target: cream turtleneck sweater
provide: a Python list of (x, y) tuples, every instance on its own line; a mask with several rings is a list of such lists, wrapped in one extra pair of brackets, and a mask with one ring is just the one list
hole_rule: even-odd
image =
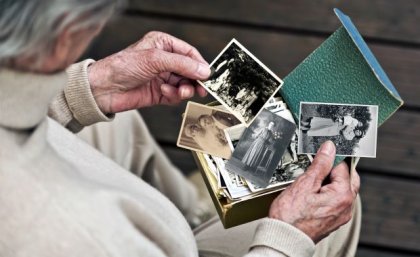
[[(124, 169), (79, 139), (66, 128), (75, 131), (99, 121), (109, 121), (111, 117), (103, 115), (96, 105), (88, 84), (86, 66), (93, 61), (87, 61), (71, 66), (68, 70), (68, 76), (64, 73), (53, 75), (38, 75), (0, 69), (0, 251), (0, 256), (40, 256), (44, 257), (95, 256), (199, 256), (194, 236), (184, 217), (174, 205), (161, 193), (139, 178)], [(282, 222), (266, 218), (261, 220), (249, 252), (246, 256), (312, 256), (315, 246), (307, 236), (295, 228)], [(47, 118), (47, 113), (50, 105), (49, 115), (54, 119)]]

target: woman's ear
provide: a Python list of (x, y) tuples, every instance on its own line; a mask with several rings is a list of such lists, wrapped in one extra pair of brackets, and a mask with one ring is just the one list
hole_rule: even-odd
[(58, 34), (45, 53), (38, 53), (27, 56), (23, 56), (19, 58), (11, 60), (9, 65), (15, 69), (34, 72), (37, 73), (54, 73), (66, 69), (68, 66), (77, 61), (95, 36), (101, 31), (105, 23), (103, 23), (90, 26), (86, 28), (82, 28), (78, 30), (74, 30), (74, 24), (69, 25)]
[(68, 59), (71, 51), (74, 49), (72, 45), (74, 40), (73, 41), (73, 36), (71, 32), (67, 27), (58, 34), (54, 42), (49, 50), (49, 54), (41, 58), (45, 59), (42, 63), (40, 68), (45, 72), (52, 73), (65, 69), (68, 65), (70, 63)]
[(49, 55), (46, 59), (44, 64), (44, 68), (50, 72), (54, 72), (58, 71), (63, 70), (73, 63), (77, 61), (86, 49), (96, 35), (102, 30), (103, 24), (97, 25), (92, 26), (88, 28), (78, 30), (74, 30), (71, 23), (61, 31), (57, 36), (54, 44), (51, 50)]
[(51, 59), (57, 61), (61, 60), (61, 61), (65, 59), (72, 47), (71, 46), (73, 42), (73, 35), (67, 26), (62, 32), (57, 35), (56, 41), (53, 48), (51, 50)]

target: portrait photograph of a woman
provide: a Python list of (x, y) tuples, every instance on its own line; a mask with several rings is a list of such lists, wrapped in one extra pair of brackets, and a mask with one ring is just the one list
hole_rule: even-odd
[(267, 186), (287, 147), (289, 146), (291, 139), (295, 132), (296, 128), (295, 124), (264, 109), (243, 133), (230, 159), (226, 164), (226, 169), (247, 179), (258, 186), (263, 187)]

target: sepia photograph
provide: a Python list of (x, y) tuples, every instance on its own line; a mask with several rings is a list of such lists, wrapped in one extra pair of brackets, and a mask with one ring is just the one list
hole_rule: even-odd
[(289, 146), (291, 139), (295, 132), (296, 128), (295, 124), (264, 109), (243, 133), (231, 157), (226, 164), (226, 169), (245, 178), (258, 186), (263, 187), (267, 186), (287, 147)]
[(233, 39), (210, 65), (213, 73), (207, 81), (199, 81), (209, 93), (232, 112), (242, 122), (249, 125), (262, 109), (269, 100), (279, 89), (284, 81), (279, 78), (263, 64), (243, 46), (237, 40)]
[(366, 105), (356, 105), (329, 103), (317, 103), (301, 102), (300, 109), (299, 140), (298, 154), (315, 154), (323, 142), (329, 140), (333, 141), (336, 146), (336, 155), (341, 156), (369, 157), (372, 158), (376, 157), (376, 150), (378, 118), (378, 106)]
[(228, 112), (223, 111), (218, 108), (211, 107), (193, 102), (188, 102), (181, 127), (177, 143), (178, 146), (184, 148), (209, 154), (227, 159), (231, 157), (231, 149), (225, 136), (224, 129), (230, 127), (240, 124), (240, 121), (235, 116)]

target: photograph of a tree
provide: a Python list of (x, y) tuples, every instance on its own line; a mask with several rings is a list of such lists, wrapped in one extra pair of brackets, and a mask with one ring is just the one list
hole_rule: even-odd
[(211, 65), (213, 72), (209, 79), (203, 83), (206, 88), (220, 101), (221, 101), (235, 112), (242, 117), (245, 122), (250, 122), (261, 110), (264, 105), (280, 86), (282, 82), (238, 42), (233, 39), (222, 53)]
[(273, 79), (271, 74), (268, 73), (265, 69), (242, 50), (235, 44), (232, 44), (222, 55), (214, 65), (214, 67), (218, 67), (224, 60), (232, 60), (225, 68), (213, 74), (213, 76), (209, 79), (216, 78), (227, 69), (229, 70), (228, 81), (230, 85), (227, 92), (228, 95), (235, 96), (240, 92), (240, 90), (245, 88), (249, 92), (254, 92), (257, 98), (250, 107), (253, 115), (256, 115), (260, 109), (273, 93), (278, 82)]

